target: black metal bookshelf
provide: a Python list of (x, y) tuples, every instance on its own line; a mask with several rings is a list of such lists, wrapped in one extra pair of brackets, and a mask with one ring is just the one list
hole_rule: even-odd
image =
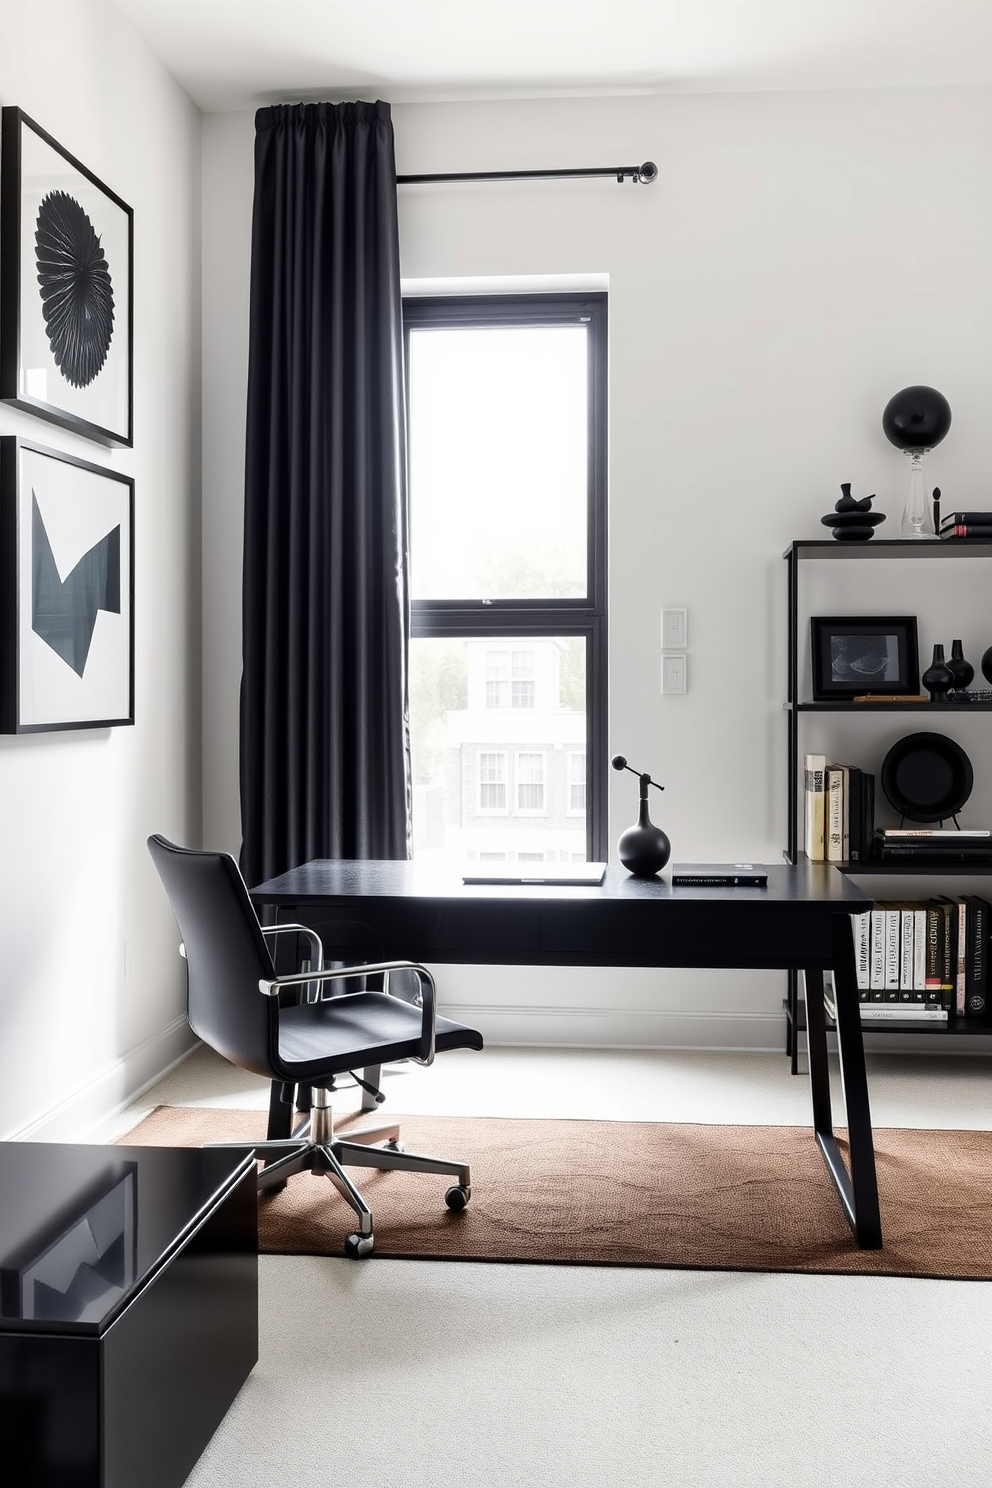
[[(940, 718), (992, 711), (992, 702), (938, 703), (815, 701), (798, 697), (803, 638), (799, 633), (799, 592), (801, 563), (811, 561), (841, 562), (896, 559), (955, 561), (992, 558), (992, 541), (969, 539), (941, 540), (875, 540), (847, 544), (831, 539), (795, 540), (782, 555), (787, 564), (788, 640), (788, 690), (783, 709), (787, 722), (788, 842), (782, 856), (791, 864), (806, 859), (800, 845), (800, 715), (808, 713), (854, 714), (863, 713), (915, 714), (922, 729), (933, 727)], [(833, 864), (840, 872), (854, 876), (923, 877), (992, 877), (992, 861), (978, 863), (933, 857), (926, 860), (878, 861)], [(946, 1024), (937, 1020), (863, 1022), (863, 1032), (912, 1033), (938, 1037), (979, 1035), (992, 1036), (992, 1016), (950, 1016)], [(806, 1030), (805, 1005), (799, 993), (799, 974), (790, 971), (786, 1000), (786, 1054), (790, 1057), (792, 1072), (797, 1073), (798, 1035)]]

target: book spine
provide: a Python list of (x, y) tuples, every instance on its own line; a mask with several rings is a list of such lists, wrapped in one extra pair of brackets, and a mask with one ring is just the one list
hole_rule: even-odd
[(861, 818), (862, 846), (862, 861), (869, 861), (873, 855), (874, 847), (875, 791), (875, 775), (863, 771), (862, 778), (862, 801)]
[(862, 1023), (903, 1022), (923, 1023), (928, 1022), (946, 1022), (949, 1016), (947, 1009), (871, 1004), (861, 1010)]
[(992, 511), (962, 511), (946, 513), (941, 519), (940, 524), (940, 530), (957, 525), (966, 524), (992, 525)]
[(886, 911), (876, 905), (870, 912), (871, 932), (871, 959), (870, 980), (871, 1002), (884, 1002), (885, 972), (885, 945)]
[(871, 921), (870, 912), (851, 915), (856, 967), (856, 979), (860, 1002), (870, 1002), (871, 968)]
[(901, 914), (899, 908), (891, 905), (885, 905), (885, 1002), (898, 1002), (900, 998), (901, 944)]
[(966, 1016), (984, 1016), (987, 1010), (988, 957), (990, 922), (992, 915), (992, 905), (978, 896), (968, 896), (969, 942), (968, 961), (966, 969)]
[(960, 1017), (966, 1014), (966, 994), (968, 941), (967, 930), (967, 904), (963, 898), (956, 903), (955, 988), (955, 1011)]
[(850, 859), (850, 844), (851, 840), (850, 827), (850, 799), (851, 785), (850, 778), (851, 772), (849, 767), (843, 766), (841, 772), (842, 779), (841, 784), (842, 801), (841, 812), (841, 862), (847, 863)]
[(946, 528), (942, 527), (940, 534), (941, 538), (956, 537), (973, 537), (992, 538), (992, 523), (958, 523)]
[(913, 911), (914, 926), (913, 935), (914, 954), (913, 977), (913, 1002), (921, 1005), (926, 1002), (927, 953), (928, 917), (926, 907), (916, 904)]
[(830, 862), (843, 862), (843, 769), (838, 766), (829, 766), (826, 773), (827, 809), (827, 835), (826, 860)]
[(943, 915), (940, 906), (931, 901), (926, 906), (927, 927), (926, 948), (925, 1003), (929, 1007), (940, 1007), (942, 1002), (943, 921)]
[(810, 861), (817, 862), (825, 861), (825, 781), (826, 761), (823, 755), (806, 753), (804, 757), (804, 801), (805, 851)]
[(906, 906), (899, 911), (900, 917), (900, 977), (899, 986), (901, 1002), (910, 1004), (913, 1000), (914, 951), (915, 913), (911, 906)]
[(847, 834), (846, 861), (850, 863), (860, 863), (864, 861), (863, 850), (864, 839), (863, 824), (864, 774), (858, 767), (849, 767), (847, 774), (846, 813)]

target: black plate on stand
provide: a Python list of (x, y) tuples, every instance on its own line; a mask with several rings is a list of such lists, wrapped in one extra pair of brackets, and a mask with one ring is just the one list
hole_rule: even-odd
[(953, 818), (962, 808), (970, 796), (974, 781), (972, 764), (961, 746), (948, 737), (936, 733), (922, 732), (908, 735), (893, 745), (883, 760), (880, 773), (880, 784), (885, 797), (901, 817), (918, 822), (934, 822)]

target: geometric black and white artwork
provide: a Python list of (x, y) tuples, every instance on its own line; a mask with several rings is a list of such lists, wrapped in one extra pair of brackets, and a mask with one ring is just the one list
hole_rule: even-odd
[(0, 439), (0, 706), (0, 728), (9, 734), (133, 723), (133, 478), (10, 436)]
[(0, 174), (0, 398), (108, 445), (132, 445), (132, 308), (133, 216), (131, 209), (17, 107), (2, 109), (2, 170)]

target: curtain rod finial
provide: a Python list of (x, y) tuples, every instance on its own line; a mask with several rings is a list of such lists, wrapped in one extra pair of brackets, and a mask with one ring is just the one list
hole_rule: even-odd
[(640, 167), (634, 178), (635, 183), (649, 184), (656, 180), (659, 173), (657, 165), (652, 161), (645, 161)]

